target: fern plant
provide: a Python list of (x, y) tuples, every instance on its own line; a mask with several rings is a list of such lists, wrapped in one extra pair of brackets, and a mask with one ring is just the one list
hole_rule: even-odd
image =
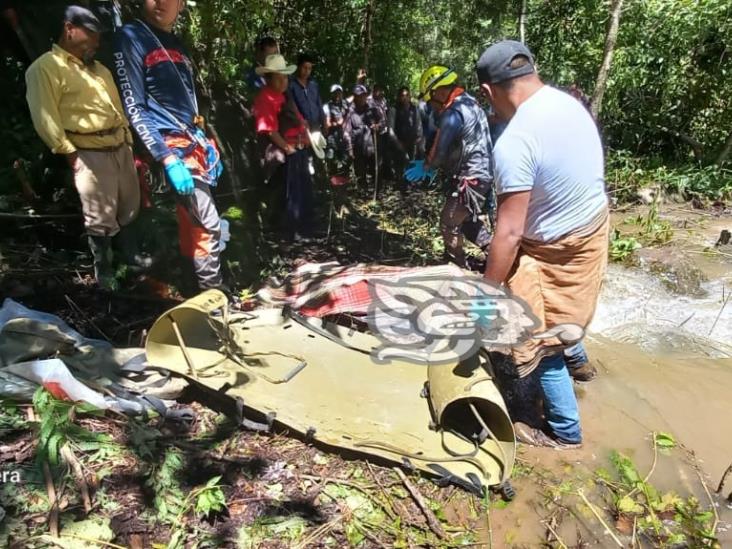
[(89, 404), (83, 403), (76, 403), (57, 399), (42, 387), (35, 392), (33, 399), (33, 404), (37, 420), (40, 424), (39, 439), (36, 457), (41, 462), (46, 460), (52, 465), (58, 465), (60, 449), (69, 442), (83, 451), (99, 451), (103, 446), (111, 443), (110, 437), (106, 435), (92, 432), (76, 424), (75, 419), (78, 414), (103, 415), (104, 412)]

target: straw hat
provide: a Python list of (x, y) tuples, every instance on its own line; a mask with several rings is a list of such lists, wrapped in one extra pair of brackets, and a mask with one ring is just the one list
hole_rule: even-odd
[(327, 142), (326, 140), (320, 131), (310, 132), (308, 129), (309, 140), (314, 153), (318, 158), (323, 159), (325, 156), (325, 149), (327, 146)]
[(256, 74), (261, 75), (269, 73), (277, 73), (289, 75), (295, 72), (297, 68), (296, 65), (287, 65), (287, 64), (283, 56), (278, 54), (267, 55), (264, 65), (256, 67), (255, 70)]

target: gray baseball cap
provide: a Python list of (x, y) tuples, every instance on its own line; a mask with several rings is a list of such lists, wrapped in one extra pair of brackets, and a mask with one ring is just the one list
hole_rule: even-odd
[[(494, 84), (515, 78), (535, 72), (534, 59), (529, 49), (521, 42), (510, 40), (506, 40), (493, 44), (483, 52), (476, 65), (477, 76), (480, 83)], [(529, 64), (516, 68), (511, 68), (511, 64), (519, 55), (528, 58)]]
[(101, 22), (93, 12), (83, 7), (75, 5), (72, 5), (67, 7), (64, 13), (64, 22), (68, 22), (77, 27), (83, 27), (88, 30), (95, 33), (101, 33), (105, 30)]

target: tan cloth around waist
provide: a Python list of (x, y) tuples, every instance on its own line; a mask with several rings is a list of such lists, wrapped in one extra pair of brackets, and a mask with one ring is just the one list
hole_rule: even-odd
[[(541, 323), (534, 333), (539, 333), (562, 324), (574, 324), (586, 329), (594, 315), (607, 264), (609, 232), (609, 213), (604, 208), (590, 224), (559, 239), (550, 243), (523, 240), (517, 259), (507, 282), (507, 286), (514, 295), (524, 300)], [(511, 348), (510, 352), (520, 377), (524, 377), (532, 372), (543, 357), (560, 352), (569, 345), (556, 338), (544, 339), (531, 339), (517, 346)]]

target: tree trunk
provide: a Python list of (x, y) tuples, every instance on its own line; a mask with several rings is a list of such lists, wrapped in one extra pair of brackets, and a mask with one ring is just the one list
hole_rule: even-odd
[(369, 0), (365, 10), (363, 30), (363, 37), (362, 41), (364, 45), (363, 67), (369, 72), (369, 60), (370, 50), (372, 43), (372, 30), (375, 7), (376, 0)]
[(591, 111), (594, 117), (597, 118), (602, 106), (602, 102), (610, 70), (613, 54), (616, 44), (619, 28), (620, 19), (624, 0), (612, 0), (611, 5), (611, 18), (606, 37), (604, 51), (603, 60), (599, 71), (591, 101)]
[(521, 0), (521, 5), (518, 24), (519, 28), (519, 35), (521, 43), (525, 43), (526, 17), (527, 17), (527, 0)]
[(732, 131), (728, 137), (722, 150), (714, 163), (721, 167), (728, 159), (732, 151)]
[(686, 133), (679, 131), (670, 129), (664, 126), (658, 126), (658, 129), (675, 137), (690, 146), (694, 155), (696, 161), (701, 164), (704, 158), (704, 145)]

